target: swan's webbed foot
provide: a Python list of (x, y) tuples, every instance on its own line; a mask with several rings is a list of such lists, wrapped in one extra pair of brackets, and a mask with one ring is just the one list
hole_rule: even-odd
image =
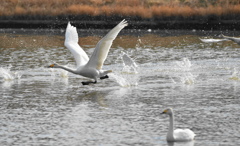
[(100, 77), (101, 81), (103, 79), (110, 78), (108, 77), (110, 76), (106, 75), (102, 77)]
[(91, 82), (93, 81), (89, 81), (87, 82), (81, 82), (83, 86), (84, 85), (95, 84), (97, 83), (97, 81)]

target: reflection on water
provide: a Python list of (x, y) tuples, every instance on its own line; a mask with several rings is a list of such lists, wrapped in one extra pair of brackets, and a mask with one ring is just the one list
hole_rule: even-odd
[(194, 146), (194, 141), (189, 141), (191, 142), (174, 142), (176, 143), (172, 142), (168, 143), (168, 146)]
[[(114, 42), (104, 66), (106, 70), (110, 69), (114, 72), (109, 74), (110, 78), (88, 86), (82, 86), (81, 81), (88, 79), (69, 73), (63, 70), (46, 68), (46, 66), (54, 62), (74, 68), (75, 64), (72, 55), (63, 45), (64, 39), (64, 30), (56, 34), (51, 34), (47, 31), (39, 34), (35, 31), (22, 32), (18, 30), (12, 33), (1, 30), (0, 36), (1, 40), (0, 45), (0, 110), (0, 141), (2, 145), (43, 145), (47, 144), (54, 145), (142, 145), (181, 146), (192, 145), (196, 146), (209, 145), (213, 146), (226, 145), (239, 145), (239, 117), (240, 103), (239, 96), (240, 92), (239, 71), (240, 55), (239, 46), (232, 42), (210, 43), (204, 43), (198, 38), (213, 38), (222, 32), (209, 32), (157, 30), (147, 31), (124, 30)], [(161, 111), (168, 107), (174, 108), (176, 115), (176, 128), (189, 128), (197, 135), (195, 141), (184, 143), (166, 143), (166, 137), (168, 120), (160, 115)], [(90, 36), (94, 33), (79, 29), (80, 43), (88, 54), (92, 53), (94, 46), (106, 32), (99, 30), (97, 36)], [(238, 32), (227, 32), (232, 33), (236, 36)]]

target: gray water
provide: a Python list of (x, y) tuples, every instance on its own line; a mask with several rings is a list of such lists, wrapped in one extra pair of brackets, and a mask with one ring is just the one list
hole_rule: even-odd
[[(113, 73), (109, 74), (109, 79), (101, 80), (95, 85), (84, 86), (80, 83), (89, 79), (57, 69), (50, 69), (45, 67), (55, 62), (72, 67), (75, 65), (72, 55), (63, 45), (64, 37), (64, 29), (53, 34), (53, 30), (40, 33), (36, 30), (1, 30), (0, 36), (3, 41), (0, 44), (0, 141), (1, 145), (97, 145), (101, 146), (112, 145), (122, 145), (195, 146), (235, 146), (240, 144), (240, 106), (239, 91), (240, 85), (240, 47), (232, 42), (203, 44), (198, 38), (213, 38), (222, 32), (190, 31), (166, 31), (128, 30), (121, 32), (114, 42), (103, 69), (112, 69)], [(175, 128), (189, 128), (196, 134), (195, 141), (183, 143), (166, 143), (166, 136), (168, 125), (168, 117), (160, 114), (167, 107), (173, 107), (175, 114)], [(79, 30), (80, 42), (89, 56), (93, 51), (94, 45), (107, 31), (98, 30), (96, 35), (94, 30)], [(124, 52), (130, 58), (130, 63), (123, 59)], [(237, 32), (224, 32), (233, 35)]]

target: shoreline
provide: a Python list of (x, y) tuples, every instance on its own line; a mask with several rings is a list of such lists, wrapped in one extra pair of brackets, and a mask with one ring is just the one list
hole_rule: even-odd
[[(218, 20), (209, 21), (187, 20), (153, 20), (155, 21), (149, 20), (139, 20), (139, 21), (128, 19), (126, 20), (129, 22), (129, 26), (125, 29), (171, 29), (200, 30), (240, 30), (240, 20)], [(0, 28), (2, 29), (6, 28), (19, 29), (23, 28), (26, 29), (41, 29), (56, 29), (65, 28), (68, 22), (68, 20), (0, 20)], [(114, 26), (122, 20), (116, 21), (118, 20), (109, 21), (99, 20), (95, 21), (77, 20), (70, 20), (71, 23), (78, 28), (85, 29), (90, 29), (88, 28), (97, 29), (110, 29), (114, 27)]]

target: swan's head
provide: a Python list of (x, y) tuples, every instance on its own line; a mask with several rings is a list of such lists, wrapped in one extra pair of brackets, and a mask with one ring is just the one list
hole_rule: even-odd
[(173, 112), (172, 108), (169, 108), (165, 109), (162, 113), (162, 114), (166, 114), (171, 115), (173, 114)]
[(59, 68), (59, 65), (55, 63), (50, 65), (49, 64), (48, 68)]

